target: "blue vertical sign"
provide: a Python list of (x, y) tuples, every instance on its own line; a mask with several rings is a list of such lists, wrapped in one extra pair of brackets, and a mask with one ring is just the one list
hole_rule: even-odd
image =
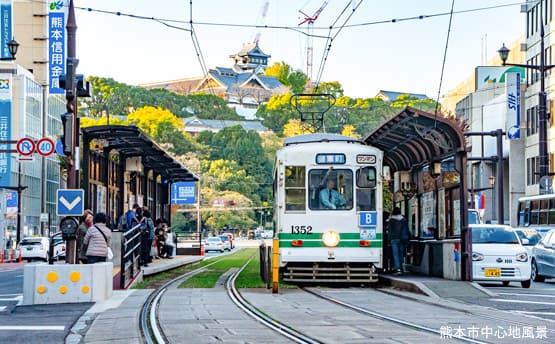
[(507, 105), (506, 127), (507, 137), (512, 140), (520, 139), (520, 115), (521, 109), (520, 98), (520, 73), (506, 73), (506, 83)]
[(59, 87), (59, 79), (60, 75), (65, 74), (66, 46), (65, 11), (64, 1), (60, 0), (51, 2), (48, 20), (49, 44), (49, 94), (62, 94), (66, 91)]
[(192, 204), (196, 203), (195, 182), (175, 182), (177, 183), (172, 183), (171, 188), (171, 204)]
[[(11, 74), (0, 74), (0, 141), (6, 141), (11, 140), (11, 123), (12, 111), (11, 107), (12, 103), (12, 81)], [(0, 153), (0, 185), (11, 185), (11, 163), (10, 154), (6, 153)], [(11, 149), (10, 145), (2, 143), (0, 145), (0, 149), (5, 150)]]
[(10, 58), (12, 57), (9, 51), (7, 43), (13, 38), (12, 23), (12, 0), (0, 0), (0, 16), (1, 22), (0, 51), (0, 56), (3, 58)]

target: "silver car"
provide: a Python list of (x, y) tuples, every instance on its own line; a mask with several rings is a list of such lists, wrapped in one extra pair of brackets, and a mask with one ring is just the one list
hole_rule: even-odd
[(205, 252), (212, 251), (218, 251), (223, 253), (225, 249), (226, 249), (222, 240), (219, 236), (215, 237), (211, 237), (207, 239), (206, 238), (204, 249)]
[(533, 249), (534, 255), (532, 263), (532, 275), (535, 281), (543, 281), (547, 278), (555, 278), (555, 228), (549, 231)]

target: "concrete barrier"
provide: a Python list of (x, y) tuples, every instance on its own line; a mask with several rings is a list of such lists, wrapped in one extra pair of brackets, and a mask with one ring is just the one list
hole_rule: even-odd
[(106, 263), (86, 264), (57, 264), (51, 265), (44, 263), (31, 263), (24, 266), (23, 305), (39, 304), (72, 303), (83, 302), (93, 302), (106, 300), (111, 298), (112, 294), (112, 279), (113, 265), (110, 261)]

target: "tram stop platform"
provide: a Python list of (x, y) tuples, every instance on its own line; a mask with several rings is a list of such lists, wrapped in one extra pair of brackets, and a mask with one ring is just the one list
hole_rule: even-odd
[(145, 267), (141, 267), (144, 276), (152, 275), (179, 267), (185, 265), (194, 264), (203, 260), (205, 256), (181, 256), (173, 256), (171, 259), (167, 258), (155, 259)]
[(457, 298), (463, 298), (467, 297), (472, 298), (491, 297), (496, 295), (474, 282), (470, 282), (454, 280), (449, 280), (436, 277), (418, 275), (409, 273), (401, 275), (380, 274), (380, 281), (383, 285), (390, 286), (395, 290), (407, 291), (437, 299), (446, 298), (446, 299)]

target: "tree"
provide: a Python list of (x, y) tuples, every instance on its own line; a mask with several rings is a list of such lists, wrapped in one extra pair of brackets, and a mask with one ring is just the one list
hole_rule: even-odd
[(128, 123), (136, 125), (155, 141), (161, 144), (169, 144), (168, 149), (175, 154), (180, 155), (200, 148), (191, 136), (183, 130), (183, 122), (169, 111), (159, 108), (155, 108), (151, 106), (146, 106), (128, 115)]
[(267, 67), (264, 74), (268, 76), (273, 76), (277, 78), (283, 85), (288, 86), (292, 93), (295, 94), (303, 93), (306, 84), (309, 78), (302, 71), (296, 70), (292, 70), (290, 65), (284, 62), (276, 62), (271, 66)]

